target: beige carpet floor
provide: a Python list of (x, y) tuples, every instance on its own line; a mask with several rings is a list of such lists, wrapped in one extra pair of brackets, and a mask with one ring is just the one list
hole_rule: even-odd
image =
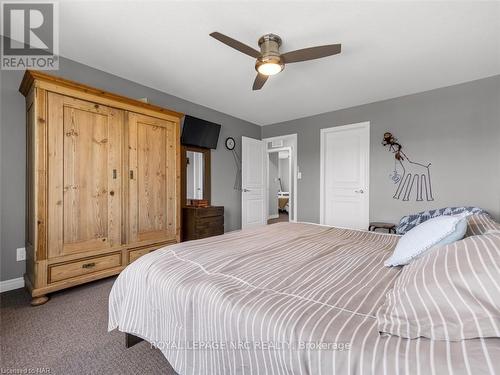
[[(0, 294), (0, 374), (26, 373), (61, 374), (153, 374), (174, 375), (175, 373), (159, 350), (151, 349), (147, 342), (142, 342), (126, 350), (124, 343), (124, 334), (117, 331), (107, 333), (108, 299), (114, 277), (52, 294), (50, 299), (45, 305), (30, 307), (30, 297), (25, 291), (20, 289)], [(49, 370), (45, 372), (31, 372), (37, 368)]]

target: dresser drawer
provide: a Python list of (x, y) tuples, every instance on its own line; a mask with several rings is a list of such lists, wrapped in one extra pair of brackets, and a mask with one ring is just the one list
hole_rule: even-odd
[(183, 241), (194, 240), (208, 237), (223, 234), (224, 232), (224, 206), (210, 206), (212, 207), (201, 208), (185, 207), (182, 212), (183, 216), (182, 237)]
[(96, 272), (121, 266), (121, 252), (117, 252), (111, 254), (77, 261), (59, 264), (50, 265), (48, 272), (49, 283), (51, 283), (63, 280)]
[(223, 228), (224, 224), (224, 218), (221, 216), (217, 217), (213, 217), (199, 218), (196, 221), (196, 229), (199, 230), (207, 229), (212, 228)]
[(197, 239), (207, 238), (209, 237), (216, 236), (224, 234), (224, 228), (222, 227), (215, 227), (213, 228), (201, 229), (197, 231), (196, 235), (197, 237)]
[(224, 207), (209, 207), (207, 208), (196, 209), (195, 211), (196, 215), (198, 218), (209, 217), (223, 216), (224, 214)]
[(218, 217), (198, 218), (196, 225), (196, 234), (197, 238), (204, 238), (212, 236), (220, 235), (224, 233), (224, 218), (222, 216)]

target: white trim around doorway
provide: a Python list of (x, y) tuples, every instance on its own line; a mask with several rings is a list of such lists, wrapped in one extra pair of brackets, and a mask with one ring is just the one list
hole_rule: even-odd
[[(298, 140), (297, 138), (297, 134), (288, 134), (286, 135), (278, 136), (261, 139), (265, 142), (266, 158), (267, 156), (267, 143), (277, 140), (288, 140), (292, 141), (292, 146), (287, 147), (291, 147), (292, 163), (294, 172), (292, 176), (293, 178), (293, 220), (289, 220), (292, 222), (297, 222), (298, 220), (297, 214), (298, 210), (297, 176), (298, 174), (297, 149)], [(266, 199), (268, 202), (267, 190), (269, 185), (268, 178), (268, 171), (266, 169)], [(279, 148), (269, 149), (270, 150), (276, 150)]]

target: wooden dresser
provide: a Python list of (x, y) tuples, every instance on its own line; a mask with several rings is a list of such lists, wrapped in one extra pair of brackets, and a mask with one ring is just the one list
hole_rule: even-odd
[(27, 144), (26, 265), (25, 283), (33, 298), (32, 305), (46, 302), (48, 293), (119, 273), (128, 264), (148, 252), (168, 244), (180, 241), (180, 121), (182, 114), (39, 72), (27, 71), (19, 90), (26, 98)]
[(183, 232), (182, 237), (183, 241), (199, 239), (224, 234), (224, 207), (220, 206), (200, 207), (191, 207), (187, 206), (182, 209), (183, 220), (183, 224), (182, 228)]

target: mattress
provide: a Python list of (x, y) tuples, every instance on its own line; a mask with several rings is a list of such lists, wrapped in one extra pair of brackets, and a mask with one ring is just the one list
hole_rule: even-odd
[(278, 223), (257, 228), (169, 246), (142, 257), (126, 268), (117, 278), (109, 298), (109, 330), (117, 329), (142, 337), (157, 347), (179, 374), (409, 374), (486, 374), (500, 372), (500, 338), (463, 340), (459, 342), (433, 341), (423, 338), (409, 340), (395, 336), (379, 334), (375, 315), (400, 273), (400, 268), (389, 268), (382, 266), (400, 236), (299, 223)]

